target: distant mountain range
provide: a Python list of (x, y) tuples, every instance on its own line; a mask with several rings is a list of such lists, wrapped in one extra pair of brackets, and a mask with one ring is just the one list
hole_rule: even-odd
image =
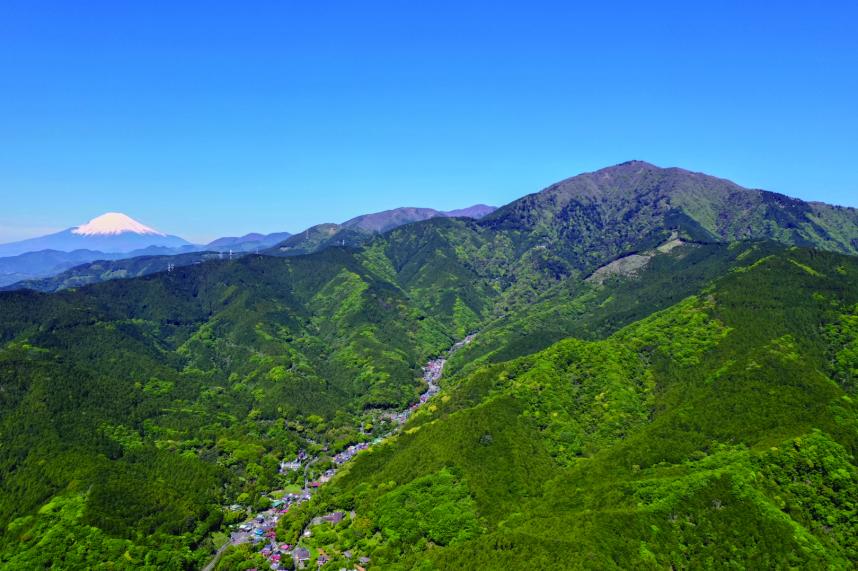
[[(298, 247), (289, 248), (288, 255), (314, 251), (337, 241), (351, 245), (358, 245), (370, 237), (408, 223), (438, 217), (460, 217), (479, 218), (493, 211), (494, 207), (479, 204), (470, 207), (447, 212), (426, 208), (401, 208), (359, 216), (341, 224), (324, 224), (315, 226), (295, 237), (287, 231), (268, 234), (251, 233), (238, 237), (222, 237), (203, 245), (196, 245), (176, 236), (169, 236), (120, 213), (107, 213), (83, 225), (50, 235), (8, 244), (0, 245), (0, 253), (19, 252), (0, 258), (0, 289), (30, 288), (45, 291), (52, 291), (120, 277), (132, 277), (165, 270), (169, 265), (180, 266), (194, 263), (214, 257), (206, 253), (231, 253), (234, 257), (246, 253), (267, 251), (291, 238)], [(127, 250), (131, 245), (137, 245), (135, 249)], [(26, 248), (43, 248), (30, 251)]]
[(137, 256), (175, 254), (174, 249), (153, 247), (150, 249), (137, 250), (129, 253), (109, 253), (84, 249), (67, 252), (50, 249), (33, 252), (29, 252), (8, 257), (0, 258), (0, 288), (20, 281), (29, 280), (55, 275), (76, 266), (96, 260), (111, 260)]
[(106, 213), (81, 226), (47, 236), (0, 246), (0, 253), (18, 252), (0, 259), (0, 288), (51, 291), (122, 277), (134, 277), (208, 259), (204, 252), (232, 253), (233, 257), (255, 252), (278, 256), (291, 256), (311, 253), (332, 246), (359, 247), (375, 236), (412, 223), (441, 218), (467, 218), (479, 221), (481, 227), (499, 230), (526, 229), (534, 245), (542, 245), (544, 249), (531, 251), (517, 263), (539, 263), (559, 275), (596, 269), (594, 264), (606, 255), (618, 257), (637, 247), (648, 248), (664, 238), (663, 227), (682, 230), (688, 238), (711, 241), (767, 238), (790, 244), (819, 247), (851, 254), (858, 252), (858, 210), (815, 202), (806, 202), (768, 191), (744, 188), (730, 181), (677, 168), (660, 168), (642, 161), (632, 161), (566, 179), (500, 208), (479, 204), (450, 212), (409, 206), (358, 216), (342, 223), (317, 224), (301, 232), (253, 233), (238, 237), (222, 237), (204, 245), (196, 245), (176, 236), (170, 236), (119, 213)]
[(204, 249), (215, 251), (224, 251), (228, 250), (241, 251), (252, 251), (271, 247), (285, 240), (292, 235), (288, 232), (278, 232), (269, 234), (250, 233), (240, 237), (225, 237), (219, 238), (205, 245)]
[(353, 218), (340, 225), (340, 228), (358, 230), (371, 233), (382, 233), (405, 224), (429, 219), (437, 217), (462, 217), (479, 219), (495, 211), (495, 207), (479, 204), (470, 207), (451, 211), (440, 211), (429, 208), (404, 207), (360, 216)]
[(70, 228), (53, 234), (0, 245), (0, 255), (5, 257), (45, 250), (51, 250), (69, 252), (77, 250), (87, 250), (108, 253), (126, 253), (152, 246), (175, 248), (192, 245), (189, 242), (177, 236), (168, 235), (144, 225), (121, 213), (111, 212), (102, 215), (80, 226)]
[(353, 246), (361, 244), (373, 235), (386, 232), (407, 224), (437, 218), (461, 217), (475, 219), (480, 219), (495, 211), (496, 207), (478, 204), (467, 208), (449, 211), (440, 211), (429, 208), (404, 207), (355, 217), (341, 224), (326, 223), (311, 227), (303, 232), (293, 235), (269, 253), (280, 255), (293, 255), (313, 252), (330, 245)]
[(0, 287), (21, 281), (54, 275), (80, 264), (96, 260), (113, 260), (139, 256), (170, 255), (186, 253), (200, 248), (177, 236), (171, 236), (143, 224), (122, 213), (110, 212), (97, 217), (85, 224), (48, 235), (0, 245)]

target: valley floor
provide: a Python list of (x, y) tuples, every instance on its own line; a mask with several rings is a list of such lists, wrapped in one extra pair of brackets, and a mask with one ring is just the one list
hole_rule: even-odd
[[(268, 494), (274, 499), (271, 508), (257, 512), (241, 523), (233, 526), (237, 529), (230, 532), (229, 540), (220, 547), (213, 558), (202, 571), (212, 571), (225, 551), (230, 547), (248, 544), (258, 553), (270, 562), (271, 569), (286, 569), (279, 564), (283, 559), (293, 559), (295, 564), (303, 567), (309, 560), (300, 558), (304, 547), (301, 541), (293, 545), (277, 542), (276, 528), (278, 521), (292, 509), (310, 501), (315, 493), (336, 475), (341, 467), (356, 457), (357, 453), (381, 443), (400, 432), (406, 421), (441, 390), (439, 383), (447, 358), (455, 352), (473, 341), (476, 335), (472, 333), (454, 344), (443, 357), (430, 359), (423, 368), (423, 379), (427, 385), (426, 390), (419, 396), (418, 401), (405, 410), (385, 412), (385, 417), (395, 422), (395, 427), (387, 433), (378, 437), (370, 443), (362, 443), (351, 446), (331, 458), (335, 466), (325, 471), (317, 481), (308, 482), (308, 474), (312, 466), (327, 457), (322, 455), (309, 456), (302, 452), (293, 462), (283, 462), (283, 469), (304, 471), (304, 485), (300, 491), (275, 490)], [(301, 530), (301, 537), (310, 536), (309, 527), (328, 520), (324, 518), (316, 518)], [(339, 519), (332, 514), (328, 519)]]

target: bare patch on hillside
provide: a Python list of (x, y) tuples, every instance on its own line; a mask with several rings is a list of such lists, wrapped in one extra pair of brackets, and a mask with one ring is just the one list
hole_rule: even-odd
[(595, 270), (590, 276), (585, 279), (586, 282), (602, 285), (606, 280), (612, 277), (627, 277), (632, 278), (636, 277), (643, 268), (645, 268), (652, 258), (659, 254), (668, 254), (674, 251), (678, 247), (686, 244), (675, 232), (669, 240), (653, 249), (642, 253), (628, 255), (613, 261)]
[(608, 278), (616, 276), (633, 277), (643, 268), (648, 264), (653, 255), (649, 253), (643, 254), (634, 254), (617, 259), (599, 268), (584, 281), (596, 283), (600, 285), (604, 283)]

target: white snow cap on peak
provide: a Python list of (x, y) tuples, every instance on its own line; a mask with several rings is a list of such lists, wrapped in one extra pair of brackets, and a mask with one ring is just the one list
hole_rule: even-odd
[(101, 235), (116, 235), (129, 232), (137, 234), (148, 235), (166, 236), (165, 234), (142, 224), (122, 213), (114, 212), (109, 212), (95, 218), (85, 224), (73, 229), (72, 233), (86, 236)]

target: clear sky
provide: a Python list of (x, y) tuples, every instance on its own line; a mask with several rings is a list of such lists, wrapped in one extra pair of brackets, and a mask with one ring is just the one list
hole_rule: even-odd
[(160, 2), (3, 0), (0, 4), (0, 243), (77, 225), (105, 211), (123, 211), (150, 226), (194, 240), (259, 231), (298, 231), (309, 225), (399, 206), (426, 206), (449, 209), (480, 202), (499, 205), (571, 175), (631, 159), (701, 171), (802, 198), (858, 206), (858, 4), (854, 2), (517, 2), (323, 1)]

